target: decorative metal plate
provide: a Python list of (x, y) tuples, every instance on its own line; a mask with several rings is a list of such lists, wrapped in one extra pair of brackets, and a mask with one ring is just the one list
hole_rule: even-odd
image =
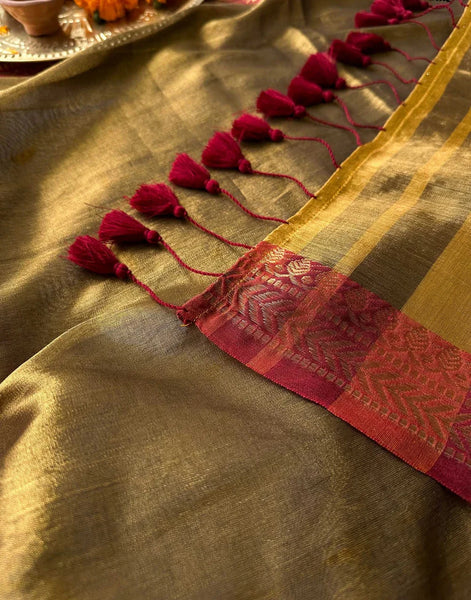
[(99, 25), (71, 0), (65, 0), (59, 18), (61, 29), (54, 35), (38, 37), (30, 37), (24, 30), (22, 25), (5, 12), (0, 5), (0, 61), (17, 62), (31, 62), (63, 59), (89, 47), (100, 49), (119, 46), (150, 34), (173, 22), (185, 14), (189, 9), (202, 3), (204, 0), (170, 0), (164, 9), (156, 9), (142, 0), (136, 9), (128, 13), (126, 17), (114, 22)]

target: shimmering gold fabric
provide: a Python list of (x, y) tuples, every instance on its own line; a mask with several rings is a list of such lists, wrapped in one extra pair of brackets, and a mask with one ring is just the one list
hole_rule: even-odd
[[(268, 0), (255, 7), (203, 4), (185, 19), (157, 35), (111, 52), (76, 56), (27, 81), (4, 87), (0, 94), (1, 279), (2, 334), (0, 404), (0, 599), (282, 599), (467, 599), (471, 588), (469, 507), (434, 481), (416, 472), (332, 415), (258, 376), (218, 350), (193, 327), (182, 327), (172, 313), (159, 307), (132, 285), (84, 273), (60, 257), (78, 233), (95, 233), (103, 213), (112, 207), (127, 208), (125, 199), (142, 182), (165, 180), (176, 151), (185, 151), (197, 157), (213, 130), (227, 128), (236, 112), (253, 106), (257, 92), (267, 86), (283, 89), (308, 55), (351, 30), (355, 11), (367, 7), (358, 1)], [(169, 302), (181, 303), (205, 288), (205, 278), (186, 273), (165, 252), (146, 248), (120, 249), (119, 254), (135, 273)], [(320, 187), (331, 174), (331, 162), (322, 147), (285, 142), (246, 150), (257, 168), (294, 174), (312, 188)], [(286, 218), (300, 210), (305, 198), (290, 182), (220, 172), (217, 180), (255, 210)], [(271, 225), (247, 218), (225, 199), (182, 190), (178, 196), (194, 217), (228, 237), (254, 243), (268, 235)], [(196, 267), (218, 270), (229, 267), (240, 254), (186, 224), (164, 221), (157, 228), (185, 259)], [(348, 94), (349, 105), (356, 119), (381, 123), (395, 110), (392, 94), (380, 86)], [(390, 42), (414, 54), (433, 55), (428, 40), (410, 25), (388, 29)], [(338, 157), (344, 159), (355, 149), (344, 133), (322, 129)], [(440, 44), (451, 31), (446, 11), (436, 11), (426, 19)], [(387, 60), (408, 76), (419, 76), (425, 65), (388, 54)], [(294, 135), (317, 135), (322, 131), (309, 123), (283, 123), (282, 129)], [(459, 112), (467, 97), (460, 87), (448, 114)], [(332, 119), (340, 118), (337, 106), (322, 106), (319, 114)], [(350, 69), (348, 77), (367, 81), (368, 75)], [(382, 191), (386, 200), (395, 191), (394, 183)], [(358, 232), (354, 218), (345, 232)], [(445, 173), (444, 189), (454, 190)], [(448, 125), (446, 114), (437, 126)], [(433, 127), (423, 139), (433, 138)]]

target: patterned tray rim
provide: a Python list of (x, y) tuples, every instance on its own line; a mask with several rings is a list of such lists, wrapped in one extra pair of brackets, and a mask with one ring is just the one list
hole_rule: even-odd
[[(37, 62), (56, 61), (80, 54), (92, 53), (117, 47), (141, 39), (158, 31), (172, 24), (184, 16), (194, 8), (203, 3), (205, 0), (188, 0), (185, 4), (163, 18), (147, 24), (143, 23), (132, 26), (128, 30), (120, 32), (112, 33), (107, 39), (97, 40), (80, 47), (65, 50), (55, 51), (48, 53), (37, 53), (31, 54), (25, 53), (13, 54), (2, 52), (0, 46), (0, 62), (29, 62), (27, 63)], [(0, 4), (0, 17), (5, 13)], [(25, 31), (24, 35), (29, 38)]]

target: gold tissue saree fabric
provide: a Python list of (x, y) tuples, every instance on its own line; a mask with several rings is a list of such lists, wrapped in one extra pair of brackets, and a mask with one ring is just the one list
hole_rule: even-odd
[[(85, 274), (59, 258), (78, 233), (94, 233), (105, 209), (126, 207), (125, 199), (142, 181), (164, 180), (176, 150), (198, 155), (213, 130), (228, 125), (233, 114), (252, 105), (257, 92), (267, 86), (285, 87), (308, 53), (324, 48), (327, 40), (350, 31), (359, 2), (298, 2), (267, 1), (254, 8), (202, 5), (187, 18), (159, 35), (109, 53), (80, 55), (0, 93), (2, 188), (2, 339), (0, 403), (1, 483), (0, 510), (0, 598), (10, 599), (328, 598), (371, 599), (467, 598), (469, 594), (469, 507), (437, 483), (415, 471), (327, 412), (258, 376), (218, 350), (193, 327), (182, 328), (176, 318), (130, 286)], [(146, 249), (120, 251), (135, 272), (167, 300), (178, 303), (203, 290), (207, 281), (184, 272), (164, 253)], [(287, 217), (297, 212), (305, 200), (290, 184), (223, 173), (217, 179), (258, 211)], [(236, 208), (221, 200), (182, 191), (179, 195), (194, 217), (230, 237), (255, 243), (267, 235), (270, 226), (241, 217)], [(293, 173), (319, 188), (332, 171), (323, 149), (280, 146), (250, 150), (260, 169)], [(163, 223), (158, 228), (190, 263), (215, 270), (229, 267), (239, 255), (183, 224)], [(395, 109), (387, 90), (372, 89), (355, 97), (355, 116), (380, 123)], [(427, 40), (396, 27), (388, 39), (415, 54), (431, 53)], [(347, 137), (329, 130), (328, 137), (340, 159), (355, 149)], [(435, 14), (428, 20), (441, 44), (450, 31), (446, 15)], [(387, 58), (415, 76), (424, 66)], [(290, 133), (304, 135), (308, 125), (290, 124)], [(323, 107), (326, 118), (336, 117), (335, 107)]]

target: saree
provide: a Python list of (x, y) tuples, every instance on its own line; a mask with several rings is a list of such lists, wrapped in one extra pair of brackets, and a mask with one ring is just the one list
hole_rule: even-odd
[[(396, 84), (406, 104), (398, 108), (387, 86), (344, 92), (355, 119), (385, 125), (385, 132), (361, 131), (365, 145), (355, 150), (354, 140), (338, 129), (324, 133), (342, 167), (335, 173), (324, 147), (299, 142), (249, 148), (247, 153), (259, 169), (292, 174), (319, 191), (309, 203), (289, 181), (221, 172), (217, 180), (254, 210), (290, 220), (270, 233), (270, 224), (241, 215), (230, 202), (191, 191), (178, 192), (190, 214), (212, 229), (257, 247), (247, 253), (226, 246), (181, 222), (159, 221), (158, 229), (190, 264), (226, 274), (209, 288), (206, 278), (186, 272), (166, 253), (146, 247), (119, 248), (119, 257), (166, 301), (185, 306), (194, 324), (183, 327), (177, 318), (129, 285), (85, 273), (61, 258), (77, 233), (95, 233), (101, 216), (112, 207), (126, 208), (126, 200), (142, 182), (164, 181), (176, 151), (198, 156), (208, 137), (253, 103), (260, 89), (285, 86), (306, 57), (352, 29), (354, 12), (366, 8), (355, 0), (340, 3), (272, 0), (251, 6), (204, 4), (160, 34), (123, 48), (71, 58), (31, 79), (5, 85), (0, 95), (2, 155), (2, 288), (0, 550), (2, 598), (350, 598), (467, 598), (469, 594), (470, 510), (461, 490), (449, 491), (431, 455), (464, 468), (462, 438), (453, 430), (453, 458), (446, 455), (450, 433), (466, 406), (463, 398), (435, 423), (425, 414), (408, 411), (407, 428), (400, 423), (404, 415), (359, 401), (360, 410), (373, 414), (372, 430), (365, 431), (363, 414), (345, 414), (346, 386), (364, 393), (349, 366), (380, 363), (439, 387), (452, 372), (438, 398), (457, 392), (456, 374), (464, 378), (469, 348), (469, 146), (469, 8), (452, 34), (448, 17), (439, 10), (427, 17), (435, 38), (444, 48), (434, 65), (404, 62), (399, 55), (387, 59), (409, 77), (423, 77), (418, 87)], [(338, 326), (324, 344), (343, 370), (343, 386), (288, 343), (316, 314), (323, 332), (346, 308), (370, 329), (364, 353), (357, 332)], [(388, 39), (413, 54), (434, 57), (426, 36), (413, 35), (412, 25), (392, 26)], [(419, 364), (400, 362), (387, 323), (413, 324), (407, 339)], [(324, 406), (306, 401), (300, 371), (322, 379)], [(427, 451), (407, 443), (397, 452), (397, 434), (373, 441), (385, 420)], [(280, 126), (294, 136), (317, 135), (319, 128), (293, 120)], [(357, 85), (369, 79), (365, 72), (346, 68), (341, 74)], [(338, 107), (323, 104), (319, 115), (336, 120)], [(312, 283), (325, 281), (317, 298)], [(299, 307), (298, 329), (290, 327)], [(372, 304), (371, 323), (363, 318)]]

